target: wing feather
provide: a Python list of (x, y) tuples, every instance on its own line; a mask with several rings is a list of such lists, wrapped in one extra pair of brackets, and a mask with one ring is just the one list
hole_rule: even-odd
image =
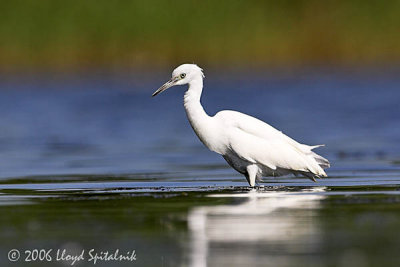
[(324, 162), (325, 166), (330, 165), (327, 160), (313, 152), (312, 149), (319, 146), (310, 146), (301, 144), (269, 125), (260, 120), (236, 111), (221, 111), (216, 116), (223, 117), (223, 121), (227, 122), (229, 129), (227, 132), (230, 149), (236, 154), (250, 162), (261, 164), (266, 166), (273, 170), (280, 168), (304, 172), (311, 172), (316, 175), (327, 176), (317, 161)]

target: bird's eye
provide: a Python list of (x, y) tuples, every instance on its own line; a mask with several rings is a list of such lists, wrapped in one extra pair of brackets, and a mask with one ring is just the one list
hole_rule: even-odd
[(183, 72), (180, 76), (181, 79), (185, 78), (186, 74), (184, 73)]

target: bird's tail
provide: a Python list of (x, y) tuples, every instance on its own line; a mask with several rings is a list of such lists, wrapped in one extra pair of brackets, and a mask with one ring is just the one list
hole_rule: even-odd
[(309, 152), (307, 153), (314, 161), (309, 167), (310, 172), (306, 173), (301, 173), (304, 175), (314, 181), (316, 177), (317, 178), (327, 177), (327, 176), (324, 170), (325, 169), (330, 167), (330, 162), (325, 158), (312, 151), (314, 149), (325, 145), (321, 145), (311, 146), (303, 145), (305, 150)]
[(325, 158), (312, 151), (312, 150), (316, 148), (326, 146), (324, 145), (313, 145), (315, 146), (302, 145), (304, 150), (309, 152), (307, 154), (311, 155), (313, 158), (318, 164), (322, 169), (325, 169), (330, 167), (330, 162)]
[(325, 158), (319, 155), (314, 152), (312, 152), (312, 155), (313, 157), (322, 169), (325, 169), (330, 167), (330, 162)]

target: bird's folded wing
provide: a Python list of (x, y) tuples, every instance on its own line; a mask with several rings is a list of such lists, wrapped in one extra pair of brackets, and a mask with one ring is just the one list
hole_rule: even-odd
[(238, 128), (247, 133), (266, 140), (281, 140), (286, 142), (301, 150), (303, 149), (310, 150), (309, 146), (300, 144), (280, 131), (268, 124), (258, 119), (243, 113), (229, 110), (218, 112), (217, 116), (222, 117), (224, 121), (228, 121), (230, 126)]
[(223, 121), (227, 122), (228, 133), (229, 147), (236, 155), (250, 162), (261, 164), (266, 166), (273, 170), (280, 168), (299, 171), (310, 172), (317, 174), (324, 173), (318, 164), (314, 157), (315, 153), (311, 150), (316, 147), (301, 144), (297, 142), (271, 126), (260, 120), (242, 113), (234, 111), (222, 111), (216, 115), (223, 117)]
[(274, 139), (266, 140), (257, 136), (245, 132), (240, 129), (236, 129), (235, 133), (233, 133), (230, 139), (230, 149), (238, 156), (250, 162), (261, 164), (266, 166), (273, 170), (280, 168), (291, 170), (302, 171), (306, 172), (310, 171), (314, 172), (315, 164), (314, 160), (306, 154), (301, 152), (290, 144), (284, 140), (278, 139)]

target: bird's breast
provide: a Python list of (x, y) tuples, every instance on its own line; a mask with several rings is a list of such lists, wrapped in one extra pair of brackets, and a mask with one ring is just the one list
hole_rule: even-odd
[(225, 134), (223, 128), (219, 125), (214, 122), (210, 122), (206, 124), (191, 123), (192, 128), (202, 143), (210, 150), (223, 155), (227, 151), (228, 147), (228, 143), (226, 142), (226, 138), (224, 138)]

